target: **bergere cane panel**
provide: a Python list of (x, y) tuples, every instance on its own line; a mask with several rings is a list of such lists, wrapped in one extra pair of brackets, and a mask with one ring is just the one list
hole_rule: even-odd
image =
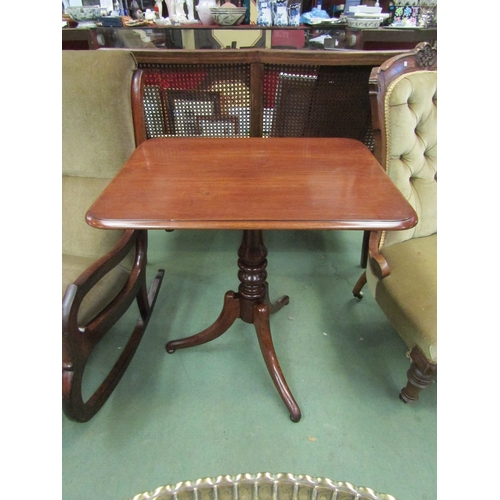
[[(373, 152), (373, 136), (368, 84), (371, 67), (367, 65), (361, 66), (330, 66), (326, 65), (247, 62), (211, 63), (194, 63), (164, 64), (140, 63), (139, 68), (143, 70), (143, 105), (147, 139), (164, 136), (248, 137), (256, 135), (266, 137), (344, 137), (362, 140)], [(261, 74), (257, 82), (251, 77), (257, 73)]]
[(311, 115), (306, 132), (307, 136), (330, 137), (346, 137), (360, 140), (373, 150), (373, 138), (371, 122), (371, 112), (369, 98), (369, 84), (370, 68), (363, 66), (321, 66), (318, 73), (318, 83), (312, 106)]
[[(341, 137), (352, 138), (362, 141), (373, 151), (373, 136), (369, 95), (369, 85), (370, 66), (301, 66), (270, 64), (266, 66), (264, 76), (264, 102), (274, 112), (266, 114), (265, 109), (263, 131), (270, 130), (270, 136)], [(271, 124), (266, 124), (266, 116), (270, 116)]]
[[(144, 81), (144, 107), (147, 138), (167, 136), (248, 137), (250, 133), (250, 64), (170, 64), (166, 65), (150, 64), (141, 64)], [(159, 120), (158, 109), (162, 118)]]
[(270, 64), (265, 67), (264, 73), (263, 86), (264, 97), (263, 102), (263, 135), (275, 137), (298, 137), (305, 136), (307, 123), (310, 118), (314, 92), (317, 86), (318, 72), (317, 67)]

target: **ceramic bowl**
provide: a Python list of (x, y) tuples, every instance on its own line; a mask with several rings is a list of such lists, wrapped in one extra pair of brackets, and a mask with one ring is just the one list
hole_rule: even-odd
[(347, 26), (350, 28), (357, 28), (361, 29), (366, 28), (364, 29), (371, 28), (377, 28), (380, 26), (382, 19), (380, 18), (374, 18), (352, 17), (347, 17)]
[(209, 9), (212, 18), (218, 25), (225, 26), (239, 25), (244, 19), (246, 12), (246, 8), (244, 7), (227, 8), (219, 7), (213, 7)]
[(94, 6), (72, 6), (66, 7), (65, 12), (68, 15), (75, 21), (87, 21), (96, 20), (100, 17), (107, 15), (107, 9), (103, 8), (98, 5)]
[(212, 17), (210, 13), (210, 8), (212, 8), (216, 5), (214, 0), (200, 0), (198, 4), (195, 8), (198, 13), (198, 16), (203, 25), (215, 25), (215, 22)]

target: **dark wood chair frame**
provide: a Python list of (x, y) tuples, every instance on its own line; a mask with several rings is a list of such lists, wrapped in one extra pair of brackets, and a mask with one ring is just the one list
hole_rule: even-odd
[[(149, 322), (163, 278), (164, 270), (159, 270), (148, 292), (146, 282), (147, 231), (127, 230), (119, 241), (110, 251), (81, 274), (78, 279), (67, 287), (62, 303), (62, 395), (63, 411), (69, 419), (79, 422), (85, 422), (91, 419), (99, 410), (112, 393), (128, 366), (137, 348)], [(104, 380), (90, 398), (84, 402), (82, 395), (82, 381), (85, 368), (93, 349), (131, 305), (135, 299), (140, 312), (140, 316), (131, 335), (120, 356)], [(110, 303), (82, 327), (78, 325), (78, 313), (83, 300), (96, 284), (101, 279), (124, 259), (131, 251), (135, 252), (134, 262), (128, 280)]]

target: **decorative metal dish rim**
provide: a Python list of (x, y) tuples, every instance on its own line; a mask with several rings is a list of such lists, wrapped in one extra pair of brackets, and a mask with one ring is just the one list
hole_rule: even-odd
[(372, 488), (362, 487), (357, 487), (347, 482), (334, 481), (327, 478), (304, 475), (296, 475), (289, 473), (267, 473), (228, 475), (201, 478), (194, 481), (186, 481), (162, 486), (151, 491), (139, 494), (128, 500), (178, 500), (180, 494), (183, 500), (188, 499), (187, 495), (191, 493), (190, 500), (200, 500), (207, 497), (202, 495), (203, 491), (214, 490), (213, 500), (219, 498), (218, 489), (229, 486), (232, 490), (232, 500), (239, 500), (239, 488), (251, 486), (251, 500), (265, 500), (263, 496), (259, 495), (259, 488), (272, 486), (272, 494), (268, 496), (269, 500), (282, 500), (285, 495), (277, 490), (287, 487), (294, 489), (285, 496), (291, 500), (299, 500), (299, 488), (306, 488), (310, 490), (309, 500), (334, 500), (338, 498), (338, 494), (342, 494), (342, 498), (356, 500), (397, 500), (392, 495), (375, 492)]

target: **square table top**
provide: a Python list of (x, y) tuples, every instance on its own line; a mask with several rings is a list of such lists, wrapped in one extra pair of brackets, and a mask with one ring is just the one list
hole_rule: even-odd
[(86, 219), (88, 224), (96, 228), (120, 229), (333, 229), (388, 230), (412, 228), (417, 222), (416, 213), (387, 175), (366, 146), (354, 139), (336, 138), (226, 138), (181, 137), (150, 139), (140, 144), (126, 163), (87, 212)]

